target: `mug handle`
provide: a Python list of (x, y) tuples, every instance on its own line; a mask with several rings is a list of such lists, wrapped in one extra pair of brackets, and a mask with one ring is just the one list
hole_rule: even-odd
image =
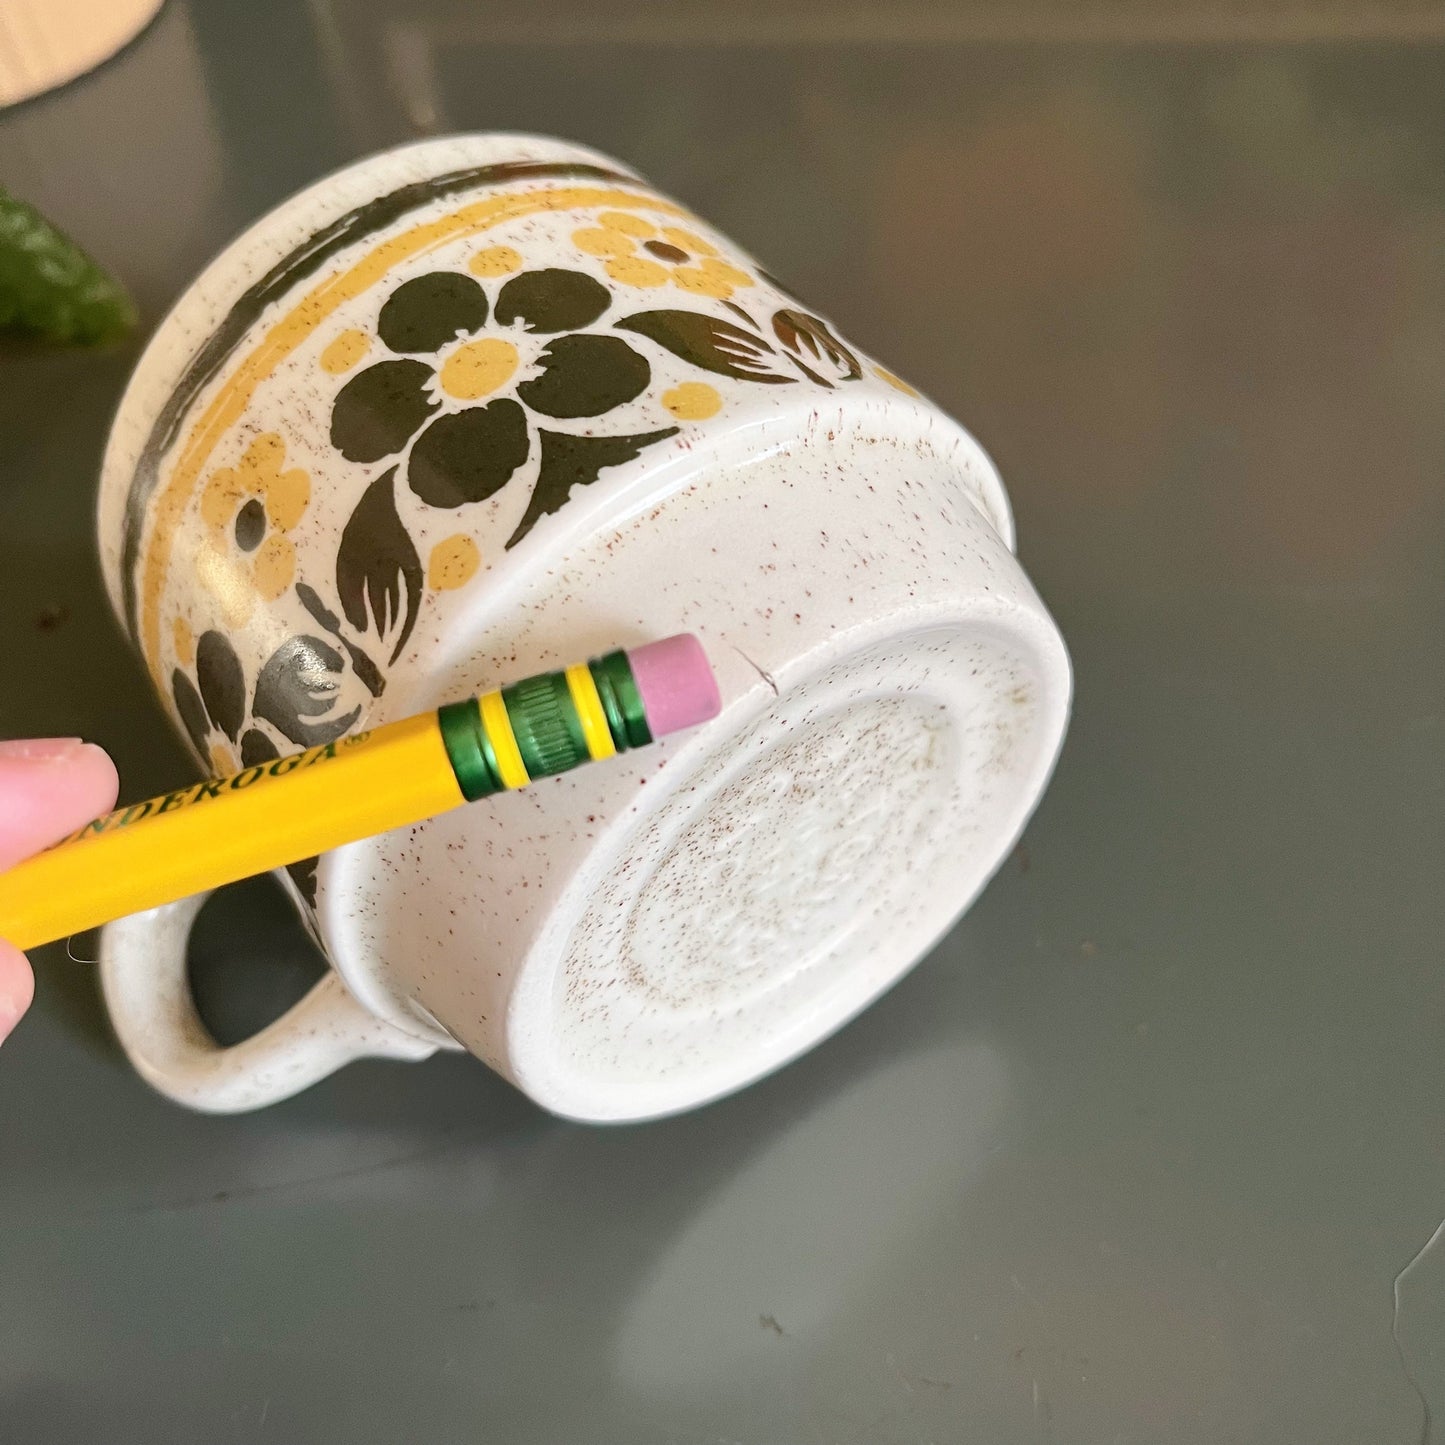
[(352, 1061), (365, 1057), (419, 1060), (434, 1053), (438, 1045), (407, 1034), (363, 1009), (332, 968), (303, 998), (279, 1018), (242, 1043), (223, 1047), (208, 1033), (194, 1005), (187, 974), (187, 945), (192, 926), (209, 892), (109, 923), (101, 932), (99, 965), (103, 994), (117, 1037), (134, 1067), (156, 1090), (177, 1102), (205, 1113), (235, 1113), (256, 1109), (294, 1095)]

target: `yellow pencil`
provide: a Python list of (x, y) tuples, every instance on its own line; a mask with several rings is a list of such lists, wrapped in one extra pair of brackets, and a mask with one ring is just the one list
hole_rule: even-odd
[(504, 689), (252, 767), (227, 778), (195, 784), (99, 817), (53, 847), (0, 876), (0, 936), (26, 949), (147, 909), (295, 862), (359, 839), (417, 822), (465, 803), (635, 747), (716, 716), (720, 704), (716, 683), (700, 644), (691, 635), (680, 635), (522, 682)]

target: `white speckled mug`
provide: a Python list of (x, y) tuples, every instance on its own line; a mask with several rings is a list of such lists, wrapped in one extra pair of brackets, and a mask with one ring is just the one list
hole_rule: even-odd
[(724, 712), (697, 733), (293, 867), (286, 881), (333, 969), (294, 1010), (243, 1044), (222, 1049), (201, 1029), (185, 983), (185, 942), (200, 899), (111, 924), (101, 945), (104, 994), (123, 1046), (142, 1074), (167, 1095), (202, 1110), (243, 1110), (284, 1098), (354, 1057), (468, 1048), (550, 1111), (586, 1120), (642, 1119), (688, 1108), (743, 1086), (809, 1048), (895, 982), (961, 913), (1008, 851), (1044, 787), (1066, 724), (1071, 676), (1062, 640), (1013, 555), (1011, 518), (997, 473), (968, 433), (839, 336), (716, 232), (606, 158), (571, 145), (513, 135), (431, 140), (370, 159), (315, 185), (257, 224), (208, 268), (160, 327), (126, 392), (104, 461), (99, 527), (108, 588), (167, 705), (208, 769), (229, 771), (597, 652), (688, 629), (700, 635), (720, 676)]

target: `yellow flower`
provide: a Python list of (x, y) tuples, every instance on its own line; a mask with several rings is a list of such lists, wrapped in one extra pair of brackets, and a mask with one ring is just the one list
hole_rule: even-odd
[(583, 252), (601, 258), (608, 275), (617, 282), (642, 287), (660, 287), (670, 282), (683, 290), (721, 300), (729, 299), (735, 290), (755, 284), (750, 274), (723, 260), (713, 245), (691, 231), (672, 226), (659, 226), (625, 212), (602, 212), (597, 226), (573, 232), (573, 241)]
[(257, 601), (272, 602), (289, 587), (295, 572), (295, 549), (287, 534), (297, 526), (309, 502), (309, 474), (302, 468), (283, 470), (285, 443), (278, 434), (268, 433), (255, 437), (236, 466), (217, 469), (208, 480), (200, 498), (200, 512), (207, 531), (195, 564), (203, 583), (219, 602), (227, 624), (238, 628), (248, 620)]

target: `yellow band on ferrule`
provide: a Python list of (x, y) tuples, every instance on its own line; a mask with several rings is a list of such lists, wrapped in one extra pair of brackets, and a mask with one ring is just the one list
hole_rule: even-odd
[(478, 699), (484, 733), (491, 746), (500, 779), (504, 787), (510, 790), (525, 787), (531, 781), (520, 752), (505, 703), (500, 692), (492, 691)]
[(579, 719), (590, 758), (595, 761), (615, 756), (616, 747), (595, 682), (589, 667), (584, 664), (567, 667), (565, 676), (571, 697)]

